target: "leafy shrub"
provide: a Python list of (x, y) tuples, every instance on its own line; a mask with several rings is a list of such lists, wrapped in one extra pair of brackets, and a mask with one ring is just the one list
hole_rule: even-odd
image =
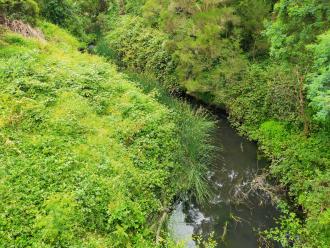
[(282, 202), (279, 205), (282, 215), (278, 218), (277, 223), (277, 227), (267, 230), (262, 233), (266, 238), (274, 240), (280, 243), (284, 247), (300, 247), (304, 241), (300, 239), (302, 239), (305, 234), (302, 225), (301, 220), (297, 217), (295, 213), (291, 212), (286, 204)]
[(39, 7), (36, 1), (32, 0), (0, 0), (0, 16), (3, 15), (9, 18), (14, 19), (18, 19), (23, 20), (29, 22), (33, 24), (35, 23), (39, 13)]
[(79, 7), (79, 5), (76, 1), (66, 0), (39, 0), (40, 10), (41, 8), (40, 15), (48, 21), (52, 23), (60, 26), (70, 31), (70, 33), (77, 37), (81, 40), (85, 41), (89, 41), (90, 37), (86, 34), (89, 17), (84, 15)]
[(144, 27), (142, 19), (138, 17), (125, 16), (119, 19), (115, 29), (106, 36), (104, 41), (98, 47), (98, 52), (102, 55), (106, 56), (110, 59), (113, 59), (118, 65), (139, 73), (148, 73), (167, 85), (172, 88), (175, 83), (174, 71), (175, 69), (175, 64), (166, 48), (167, 36), (160, 32), (153, 29)]
[(292, 127), (300, 127), (303, 121), (299, 91), (300, 86), (298, 81), (295, 77), (294, 70), (288, 66), (274, 64), (270, 65), (266, 63), (261, 64), (253, 64), (247, 69), (243, 75), (242, 80), (229, 85), (223, 90), (224, 94), (222, 101), (226, 102), (229, 112), (231, 122), (245, 134), (253, 133), (258, 126), (265, 121), (271, 119), (285, 122)]
[[(296, 247), (326, 247), (329, 242), (329, 234), (330, 230), (328, 224), (330, 220), (329, 215), (328, 207), (330, 203), (329, 198), (329, 173), (330, 157), (328, 152), (329, 144), (329, 136), (321, 132), (313, 135), (307, 138), (302, 135), (295, 132), (289, 131), (283, 123), (274, 121), (267, 121), (262, 124), (257, 132), (256, 138), (260, 141), (265, 152), (272, 158), (273, 164), (271, 168), (272, 173), (277, 177), (282, 185), (290, 187), (289, 194), (296, 199), (295, 208), (302, 206), (303, 212), (306, 216), (305, 224), (301, 222), (301, 226), (294, 226), (298, 236), (291, 236), (296, 242)], [(284, 215), (282, 221), (286, 225), (281, 232), (275, 231), (282, 235), (281, 242), (285, 244), (285, 233), (290, 231), (290, 229), (294, 223), (291, 219), (293, 212), (289, 215)]]
[(74, 9), (73, 2), (69, 0), (49, 0), (45, 1), (41, 1), (42, 10), (42, 14), (46, 19), (55, 24), (58, 25), (64, 26), (68, 20), (68, 19), (72, 18), (75, 13), (74, 14)]

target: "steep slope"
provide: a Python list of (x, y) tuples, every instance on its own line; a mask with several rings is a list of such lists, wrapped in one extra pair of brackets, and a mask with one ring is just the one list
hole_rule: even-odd
[[(116, 71), (115, 67), (98, 57), (77, 52), (79, 43), (64, 31), (51, 24), (43, 23), (41, 26), (48, 42), (27, 38), (2, 29), (0, 40), (0, 188), (0, 247), (154, 247), (155, 230), (157, 226), (159, 213), (167, 208), (175, 195), (185, 188), (183, 174), (190, 170), (182, 163), (182, 151), (187, 150), (180, 139), (181, 128), (178, 122), (185, 114), (174, 111), (161, 104), (151, 96), (146, 95), (132, 83), (126, 80), (124, 76)], [(213, 125), (202, 118), (195, 117), (208, 128), (200, 130), (203, 137), (207, 138), (207, 129)], [(191, 128), (199, 128), (193, 123)]]

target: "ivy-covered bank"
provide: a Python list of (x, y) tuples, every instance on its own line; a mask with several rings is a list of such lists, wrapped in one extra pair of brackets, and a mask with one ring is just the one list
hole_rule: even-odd
[[(50, 23), (40, 21), (39, 26), (46, 37), (29, 38), (2, 28), (0, 34), (0, 173), (0, 247), (155, 247), (156, 231), (161, 228), (160, 215), (169, 208), (175, 196), (191, 192), (203, 198), (203, 175), (210, 153), (209, 132), (213, 125), (202, 113), (195, 113), (185, 104), (175, 109), (159, 103), (155, 97), (156, 91), (146, 96), (133, 82), (128, 81), (124, 75), (117, 72), (115, 66), (105, 62), (101, 57), (78, 53), (79, 42), (65, 31)], [(163, 238), (167, 238), (166, 234), (159, 233)]]

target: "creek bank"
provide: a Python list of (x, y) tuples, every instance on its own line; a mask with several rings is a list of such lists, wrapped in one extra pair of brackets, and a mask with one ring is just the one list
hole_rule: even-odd
[[(274, 228), (267, 234), (269, 238), (279, 241), (283, 245), (290, 243), (302, 244), (322, 233), (322, 235), (328, 231), (327, 221), (321, 223), (322, 218), (326, 220), (327, 211), (325, 207), (319, 214), (315, 215), (317, 207), (319, 202), (324, 202), (323, 205), (326, 206), (328, 201), (321, 196), (327, 193), (328, 178), (328, 173), (326, 169), (329, 164), (329, 155), (328, 151), (329, 145), (328, 138), (326, 130), (314, 133), (312, 133), (307, 137), (298, 130), (294, 129), (284, 122), (276, 120), (266, 120), (258, 125), (244, 122), (238, 122), (233, 118), (229, 104), (225, 108), (221, 103), (220, 107), (213, 103), (206, 107), (222, 112), (226, 109), (226, 115), (238, 133), (251, 140), (257, 142), (261, 151), (271, 162), (269, 168), (269, 173), (276, 184), (280, 186), (284, 196), (279, 206), (281, 209), (281, 215), (279, 218), (279, 226)], [(208, 101), (194, 94), (187, 98), (197, 98), (194, 102), (198, 102), (205, 106)], [(315, 240), (316, 243), (320, 242)]]
[[(241, 218), (236, 218), (236, 214), (232, 214), (231, 209), (236, 208), (238, 212), (242, 211), (247, 215), (243, 218), (252, 219), (256, 216), (248, 214), (255, 208), (260, 210), (254, 211), (257, 216), (255, 224), (263, 230), (274, 226), (274, 221), (272, 217), (279, 216), (279, 213), (272, 204), (272, 200), (262, 188), (266, 188), (264, 186), (265, 180), (261, 180), (266, 173), (259, 174), (266, 171), (270, 163), (258, 149), (257, 142), (251, 140), (247, 140), (246, 137), (240, 136), (237, 131), (231, 125), (228, 119), (228, 113), (225, 108), (220, 107), (214, 104), (207, 104), (196, 96), (190, 95), (183, 91), (177, 91), (171, 95), (168, 92), (159, 82), (145, 78), (141, 75), (124, 70), (130, 81), (137, 83), (147, 94), (153, 94), (154, 90), (158, 91), (157, 99), (164, 104), (173, 107), (180, 103), (187, 103), (195, 109), (204, 109), (218, 123), (216, 129), (212, 132), (214, 145), (218, 147), (225, 147), (226, 152), (221, 151), (217, 151), (216, 158), (206, 172), (208, 178), (207, 180), (212, 192), (219, 195), (217, 182), (212, 181), (212, 175), (216, 170), (217, 174), (225, 173), (219, 177), (226, 181), (227, 185), (227, 189), (220, 189), (226, 191), (227, 202), (223, 205), (217, 206), (217, 199), (213, 203), (214, 206), (209, 208), (216, 213), (221, 208), (226, 209), (222, 219), (226, 224), (226, 232), (233, 232), (233, 221), (235, 224), (242, 222)], [(170, 208), (170, 216), (177, 216), (178, 219), (183, 219), (185, 215), (188, 216), (189, 212), (204, 211), (205, 205), (212, 205), (212, 203), (199, 203), (193, 198), (188, 198), (191, 200), (183, 201), (181, 199), (188, 199), (179, 196)], [(251, 247), (256, 247), (258, 240), (257, 233), (252, 225), (248, 224), (242, 228), (243, 232), (242, 236), (249, 236), (247, 242), (251, 242)], [(224, 232), (224, 226), (218, 223), (216, 228), (218, 237), (221, 237)], [(258, 179), (260, 188), (255, 186), (253, 190), (246, 188)], [(192, 232), (193, 228), (189, 225), (179, 231), (184, 233), (188, 231)], [(232, 193), (236, 191), (235, 197), (231, 197), (229, 191)], [(239, 193), (245, 198), (241, 202)], [(226, 171), (218, 172), (224, 166)], [(231, 187), (231, 180), (236, 181)], [(229, 163), (223, 161), (227, 157)], [(273, 186), (277, 182), (269, 182)], [(237, 181), (231, 177), (238, 177)], [(212, 233), (207, 231), (206, 236)], [(234, 240), (238, 237), (230, 237)], [(220, 244), (223, 241), (217, 240)], [(245, 164), (247, 170), (244, 171)], [(163, 216), (159, 216), (160, 221)], [(197, 213), (193, 215), (201, 215)], [(191, 239), (188, 243), (192, 243)], [(201, 221), (197, 220), (198, 224)]]

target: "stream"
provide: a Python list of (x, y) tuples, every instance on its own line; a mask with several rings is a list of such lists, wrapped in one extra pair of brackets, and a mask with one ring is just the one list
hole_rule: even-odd
[(249, 194), (249, 197), (239, 204), (235, 204), (235, 192), (237, 193), (238, 186), (246, 184), (251, 181), (255, 174), (267, 165), (267, 161), (259, 157), (257, 145), (238, 135), (236, 131), (231, 127), (226, 117), (221, 114), (217, 114), (218, 123), (215, 133), (215, 145), (221, 148), (217, 152), (214, 165), (210, 167), (207, 176), (208, 182), (211, 189), (211, 197), (209, 201), (201, 204), (192, 199), (185, 201), (181, 201), (176, 204), (169, 218), (168, 224), (168, 228), (172, 236), (175, 241), (184, 241), (186, 247), (197, 247), (192, 236), (198, 235), (205, 238), (209, 237), (211, 233), (215, 234), (213, 240), (217, 241), (217, 247), (240, 248), (255, 248), (259, 246), (258, 239), (258, 230), (262, 230), (274, 226), (274, 217), (279, 216), (276, 208), (272, 205), (267, 197), (256, 194)]

